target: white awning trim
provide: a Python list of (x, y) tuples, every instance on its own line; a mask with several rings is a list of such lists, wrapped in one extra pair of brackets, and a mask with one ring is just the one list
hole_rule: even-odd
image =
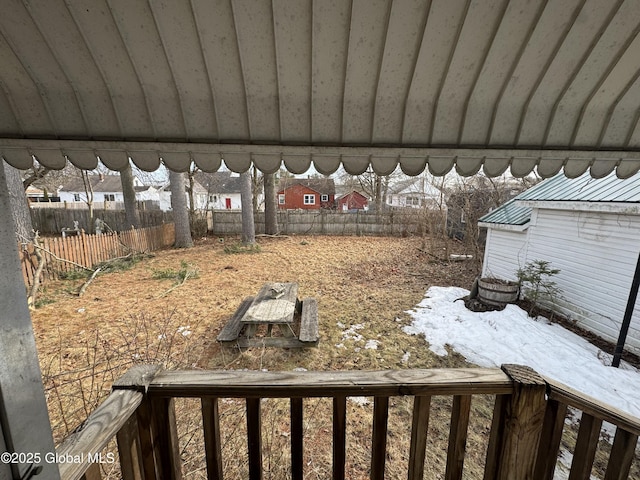
[(453, 169), (460, 175), (471, 176), (482, 170), (487, 176), (498, 176), (508, 172), (517, 177), (523, 177), (534, 171), (543, 178), (550, 177), (561, 171), (570, 178), (578, 177), (588, 170), (594, 178), (602, 178), (614, 170), (619, 178), (627, 178), (640, 171), (640, 152), (618, 151), (552, 150), (533, 150), (460, 148), (352, 147), (258, 145), (228, 144), (75, 141), (0, 139), (0, 155), (11, 165), (20, 169), (31, 168), (34, 156), (41, 164), (53, 169), (62, 169), (68, 160), (79, 168), (94, 169), (99, 161), (112, 170), (120, 170), (126, 166), (129, 158), (141, 169), (147, 171), (157, 170), (162, 163), (174, 171), (186, 171), (193, 162), (205, 172), (217, 171), (223, 162), (229, 170), (240, 173), (245, 172), (254, 164), (263, 173), (274, 173), (283, 167), (295, 174), (305, 173), (312, 164), (319, 173), (326, 175), (334, 173), (341, 165), (349, 174), (358, 175), (370, 169), (380, 175), (389, 175), (399, 167), (406, 175), (418, 175), (426, 169), (434, 176), (444, 176)]

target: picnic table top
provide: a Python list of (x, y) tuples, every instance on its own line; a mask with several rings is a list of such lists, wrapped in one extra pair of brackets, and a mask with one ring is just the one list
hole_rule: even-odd
[(289, 324), (293, 323), (297, 303), (298, 283), (266, 283), (261, 289), (243, 316), (241, 321), (246, 324)]

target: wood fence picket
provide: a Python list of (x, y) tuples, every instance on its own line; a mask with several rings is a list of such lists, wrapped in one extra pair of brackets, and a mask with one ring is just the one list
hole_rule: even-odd
[[(46, 262), (46, 267), (43, 272), (41, 282), (59, 279), (67, 273), (81, 268), (68, 262), (72, 262), (87, 268), (92, 268), (96, 264), (133, 253), (144, 253), (172, 246), (175, 240), (175, 230), (173, 222), (157, 226), (117, 233), (108, 233), (100, 235), (88, 235), (82, 231), (79, 235), (62, 238), (58, 237), (45, 237), (40, 239), (41, 253)], [(38, 265), (34, 244), (19, 243), (18, 248), (25, 286), (29, 287), (33, 285), (35, 271)]]

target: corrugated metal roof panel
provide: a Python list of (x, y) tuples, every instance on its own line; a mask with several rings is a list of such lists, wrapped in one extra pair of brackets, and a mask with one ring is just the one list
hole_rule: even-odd
[(532, 209), (530, 207), (524, 206), (514, 198), (498, 208), (480, 218), (479, 222), (488, 223), (512, 225), (523, 225), (529, 222)]
[(544, 181), (519, 195), (515, 198), (522, 200), (549, 201), (577, 201), (600, 202), (640, 202), (640, 175), (635, 175), (627, 179), (618, 179), (615, 174), (611, 174), (601, 179), (595, 179), (586, 173), (577, 178), (570, 179), (561, 174)]
[(522, 205), (522, 200), (545, 202), (549, 201), (560, 202), (565, 201), (578, 202), (609, 202), (640, 203), (640, 173), (628, 179), (618, 179), (614, 173), (600, 179), (593, 179), (588, 172), (575, 179), (569, 179), (561, 173), (550, 179), (546, 180), (527, 190), (495, 210), (482, 217), (479, 221), (485, 223), (516, 225), (525, 225), (530, 219), (532, 208)]

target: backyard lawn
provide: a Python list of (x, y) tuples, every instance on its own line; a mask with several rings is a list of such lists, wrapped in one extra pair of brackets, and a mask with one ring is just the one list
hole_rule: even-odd
[[(210, 238), (197, 243), (193, 249), (160, 251), (137, 262), (131, 269), (97, 276), (80, 298), (77, 293), (84, 280), (66, 280), (47, 285), (32, 316), (56, 442), (78, 426), (109, 390), (112, 382), (134, 363), (159, 363), (168, 368), (306, 370), (368, 370), (465, 366), (461, 356), (438, 357), (427, 348), (423, 338), (404, 333), (402, 328), (411, 322), (406, 312), (420, 302), (430, 285), (470, 287), (479, 267), (475, 261), (447, 262), (445, 249), (423, 238), (318, 237), (259, 238), (259, 249), (253, 253), (241, 252), (235, 239)], [(217, 334), (245, 296), (254, 295), (265, 282), (298, 282), (300, 297), (315, 297), (318, 301), (320, 340), (317, 348), (296, 349), (256, 348), (243, 351), (219, 346), (216, 341)], [(352, 435), (362, 435), (362, 441), (355, 441), (349, 454), (351, 478), (366, 477), (371, 404), (351, 402)], [(310, 449), (316, 443), (328, 457), (318, 459), (314, 449), (309, 452), (309, 462), (318, 467), (317, 478), (323, 478), (330, 467), (330, 406), (319, 400), (312, 408), (321, 423), (311, 427)], [(483, 457), (482, 445), (491, 413), (481, 402), (477, 407), (483, 420), (472, 428), (467, 462), (472, 464)], [(434, 435), (434, 441), (441, 440), (444, 445), (433, 453), (433, 468), (441, 468), (445, 457), (449, 407), (444, 399), (441, 405), (436, 402), (431, 416), (442, 419), (442, 432)], [(390, 434), (403, 439), (409, 435), (411, 406), (397, 401), (398, 424), (390, 423)], [(391, 451), (389, 470), (407, 468), (402, 447)], [(287, 462), (266, 453), (270, 478), (282, 478), (279, 468)], [(182, 433), (192, 445), (198, 428), (185, 426)], [(276, 438), (286, 441), (286, 426), (273, 426)], [(186, 452), (185, 470), (199, 471), (197, 461), (190, 465)], [(449, 253), (465, 253), (452, 247)], [(226, 408), (237, 410), (231, 402)]]

